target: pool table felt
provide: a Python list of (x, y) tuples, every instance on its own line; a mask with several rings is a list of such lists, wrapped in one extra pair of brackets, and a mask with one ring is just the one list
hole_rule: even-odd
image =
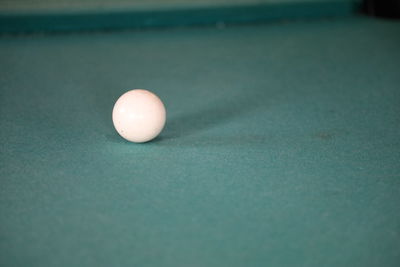
[(225, 7), (264, 6), (287, 5), (302, 5), (307, 6), (315, 4), (328, 5), (335, 3), (342, 3), (343, 5), (359, 5), (363, 0), (112, 0), (87, 0), (83, 1), (79, 0), (39, 0), (35, 1), (29, 0), (4, 0), (0, 2), (0, 14), (5, 14), (9, 13), (18, 14), (40, 14), (63, 13), (98, 12), (122, 10), (141, 11), (174, 10)]
[(79, 0), (42, 0), (36, 1), (26, 0), (0, 1), (0, 33), (59, 32), (126, 29), (198, 25), (205, 25), (227, 23), (259, 22), (294, 19), (349, 16), (360, 10), (361, 0), (189, 0), (117, 0), (113, 1), (105, 0), (87, 0), (83, 2)]
[[(215, 28), (192, 28), (88, 34), (11, 36), (0, 38), (0, 265), (5, 266), (373, 266), (400, 266), (400, 140), (400, 74), (400, 23), (362, 18), (347, 19)], [(124, 141), (113, 129), (111, 115), (113, 104), (122, 93), (133, 88), (149, 88), (162, 98), (168, 110), (167, 125), (160, 137), (149, 143), (135, 144)]]

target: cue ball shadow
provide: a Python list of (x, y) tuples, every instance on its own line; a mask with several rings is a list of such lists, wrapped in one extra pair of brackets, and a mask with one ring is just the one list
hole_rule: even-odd
[[(229, 145), (238, 143), (238, 138), (232, 140), (228, 137), (219, 137), (202, 135), (198, 137), (193, 137), (194, 135), (222, 125), (246, 115), (258, 108), (266, 105), (265, 96), (249, 91), (234, 95), (226, 96), (222, 99), (214, 99), (209, 102), (201, 101), (204, 105), (198, 106), (193, 105), (193, 108), (189, 110), (185, 109), (182, 113), (167, 118), (166, 126), (159, 136), (149, 143), (160, 145), (194, 145), (193, 141), (198, 141), (202, 143), (212, 144), (215, 140), (217, 145)], [(254, 140), (262, 140), (258, 138)], [(167, 113), (168, 115), (168, 106)]]

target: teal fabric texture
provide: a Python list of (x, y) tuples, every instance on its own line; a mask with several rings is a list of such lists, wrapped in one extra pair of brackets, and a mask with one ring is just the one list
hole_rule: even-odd
[[(400, 162), (400, 74), (400, 22), (357, 18), (329, 19), (305, 22), (223, 27), (188, 28), (125, 32), (11, 36), (3, 36), (0, 41), (0, 266), (230, 266), (333, 266), (399, 266), (400, 262)], [(167, 107), (167, 125), (159, 137), (150, 143), (136, 144), (125, 141), (114, 130), (111, 119), (112, 105), (123, 92), (136, 88), (147, 88), (161, 97)]]
[(95, 0), (91, 1), (30, 1), (12, 1), (0, 2), (0, 33), (57, 32), (91, 31), (150, 28), (171, 27), (178, 27), (195, 25), (230, 24), (250, 23), (283, 20), (309, 19), (325, 17), (342, 17), (352, 15), (360, 10), (360, 0), (249, 0), (198, 0), (194, 1), (174, 0), (153, 0), (149, 1), (137, 0), (128, 1), (124, 0), (112, 1)]

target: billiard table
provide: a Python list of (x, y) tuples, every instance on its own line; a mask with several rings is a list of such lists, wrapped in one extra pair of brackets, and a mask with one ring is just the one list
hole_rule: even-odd
[[(400, 266), (400, 22), (353, 14), (340, 16), (247, 23), (164, 27), (141, 27), (130, 30), (44, 32), (24, 34), (2, 34), (0, 42), (0, 266), (239, 266)], [(144, 88), (155, 92), (163, 101), (167, 110), (167, 123), (159, 137), (149, 143), (137, 144), (128, 142), (119, 136), (113, 127), (111, 116), (113, 105), (121, 94), (133, 88)]]

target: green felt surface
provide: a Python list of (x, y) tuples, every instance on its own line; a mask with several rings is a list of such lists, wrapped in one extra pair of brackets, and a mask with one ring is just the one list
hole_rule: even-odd
[(295, 4), (312, 3), (320, 3), (324, 4), (333, 2), (354, 3), (360, 3), (362, 0), (84, 0), (38, 0), (34, 1), (30, 0), (2, 0), (0, 3), (0, 11), (19, 12), (50, 12), (58, 10), (74, 12), (86, 10), (110, 10), (131, 8), (134, 9), (176, 9), (194, 7), (227, 6), (259, 5), (260, 4), (287, 4), (291, 3)]
[[(116, 33), (13, 37), (2, 37), (0, 43), (0, 266), (337, 266), (400, 266), (400, 140), (400, 74), (400, 23), (360, 18), (222, 28), (200, 28)], [(168, 123), (158, 140), (144, 144), (127, 143), (119, 137), (112, 126), (111, 111), (115, 100), (124, 92), (133, 88), (147, 88), (158, 94), (164, 101), (168, 111)]]
[(139, 0), (129, 1), (125, 0), (109, 1), (102, 0), (78, 1), (67, 1), (63, 0), (51, 1), (43, 0), (38, 2), (34, 1), (20, 0), (0, 2), (0, 33), (53, 32), (107, 30), (158, 27), (169, 27), (195, 25), (207, 25), (219, 23), (228, 23), (233, 24), (253, 22), (262, 22), (274, 20), (283, 20), (350, 16), (360, 10), (360, 0), (194, 0), (190, 1), (182, 0), (153, 0), (149, 1)]

